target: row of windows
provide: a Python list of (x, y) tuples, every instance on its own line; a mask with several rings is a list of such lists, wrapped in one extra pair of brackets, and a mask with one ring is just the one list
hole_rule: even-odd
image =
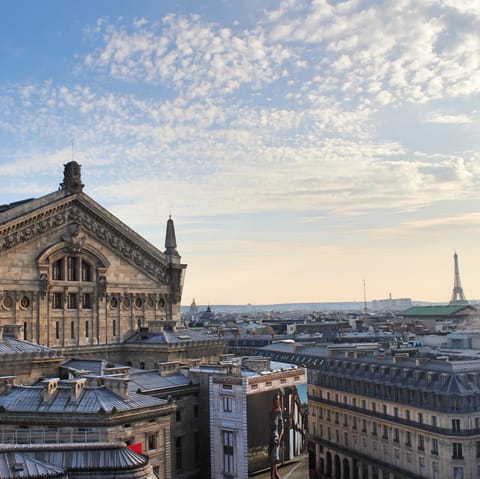
[[(454, 442), (450, 444), (452, 445), (451, 455), (452, 459), (463, 459), (463, 444), (460, 442)], [(439, 455), (438, 439), (432, 438), (431, 441), (431, 454), (435, 456)], [(417, 446), (419, 451), (425, 451), (425, 438), (420, 434), (417, 439)], [(412, 447), (412, 437), (409, 431), (404, 431), (405, 442), (405, 446)], [(400, 431), (396, 427), (393, 431), (393, 442), (399, 444), (400, 442)], [(344, 431), (344, 444), (347, 448), (349, 445), (349, 434)], [(480, 441), (476, 441), (476, 457), (480, 459)], [(340, 444), (340, 432), (336, 428), (335, 433), (335, 440), (337, 444)], [(332, 441), (332, 432), (330, 427), (328, 427), (326, 437), (327, 440)], [(384, 425), (382, 439), (388, 439), (387, 430)], [(372, 436), (376, 437), (378, 434), (376, 431), (376, 425), (373, 423)], [(319, 425), (319, 435), (323, 438), (323, 429), (322, 425)], [(364, 447), (368, 447), (368, 443), (364, 437)], [(400, 449), (398, 447), (394, 450), (399, 453)], [(376, 443), (374, 442), (374, 449), (376, 449)], [(366, 432), (366, 427), (365, 430), (361, 432)]]
[(68, 256), (59, 259), (52, 264), (52, 280), (57, 281), (80, 281), (89, 282), (93, 281), (93, 269), (92, 265), (81, 258), (73, 256)]
[[(400, 408), (396, 406), (390, 408), (385, 404), (379, 404), (374, 401), (368, 402), (364, 399), (359, 400), (355, 397), (351, 397), (351, 406), (360, 408), (371, 411), (375, 413), (380, 412), (386, 415), (391, 415), (396, 418), (402, 418), (409, 421), (415, 421), (421, 424), (426, 424), (426, 414), (419, 412), (414, 416), (409, 409)], [(451, 429), (455, 432), (461, 431), (461, 420), (457, 418), (451, 420)], [(333, 400), (338, 403), (340, 399), (339, 394), (333, 394), (327, 391), (326, 394), (326, 398), (329, 402)], [(438, 427), (438, 416), (434, 415), (430, 415), (430, 424), (434, 427)], [(474, 426), (476, 429), (480, 429), (480, 417), (476, 417)], [(349, 404), (347, 395), (343, 395), (343, 404)], [(315, 391), (320, 399), (322, 398), (322, 392), (320, 388)], [(314, 409), (312, 413), (316, 413)], [(403, 414), (401, 414), (402, 409), (403, 409)]]
[(474, 394), (459, 396), (441, 392), (432, 392), (411, 386), (405, 380), (396, 384), (392, 384), (381, 382), (376, 382), (363, 378), (354, 378), (331, 374), (322, 374), (315, 370), (310, 376), (310, 382), (322, 387), (345, 391), (358, 395), (367, 396), (374, 398), (382, 398), (387, 401), (397, 402), (434, 410), (451, 411), (460, 411), (465, 412), (478, 410), (480, 406), (480, 398)]
[[(70, 338), (75, 340), (77, 328), (75, 321), (70, 321)], [(59, 340), (61, 333), (60, 322), (56, 320), (55, 325), (55, 339)], [(87, 339), (90, 335), (90, 326), (88, 320), (84, 322), (84, 334)], [(27, 334), (28, 326), (26, 322), (23, 325), (23, 331), (24, 339), (26, 340), (28, 339)], [(112, 336), (116, 336), (117, 332), (116, 331), (116, 322), (114, 319), (112, 322)]]
[(92, 309), (92, 293), (65, 293), (57, 292), (52, 294), (52, 309), (64, 309), (65, 307), (68, 309), (77, 309), (81, 306), (82, 309)]

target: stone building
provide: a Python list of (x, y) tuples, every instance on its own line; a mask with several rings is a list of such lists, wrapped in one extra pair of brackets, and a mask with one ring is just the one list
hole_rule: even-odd
[(0, 396), (0, 444), (29, 445), (30, 449), (41, 448), (45, 445), (55, 444), (58, 449), (66, 448), (68, 444), (97, 444), (99, 448), (107, 443), (126, 443), (132, 450), (145, 454), (149, 459), (149, 463), (158, 477), (171, 478), (170, 420), (176, 406), (168, 401), (128, 391), (129, 378), (119, 372), (110, 376), (90, 376), (64, 380), (56, 378), (48, 378), (30, 386), (12, 384), (10, 378), (0, 378), (0, 385), (3, 392)]
[(70, 359), (62, 367), (62, 377), (68, 378), (96, 376), (105, 376), (123, 374), (129, 377), (128, 388), (129, 392), (143, 394), (168, 401), (171, 406), (170, 430), (171, 458), (169, 462), (171, 466), (171, 475), (177, 479), (184, 479), (198, 477), (200, 462), (200, 442), (199, 385), (181, 373), (180, 363), (174, 362), (159, 364), (156, 370), (141, 370), (128, 367), (115, 366), (105, 360), (75, 359)]
[(274, 362), (265, 358), (249, 357), (235, 357), (227, 354), (218, 365), (201, 365), (189, 369), (189, 376), (200, 383), (200, 461), (201, 477), (214, 479), (250, 477), (262, 470), (272, 466), (270, 447), (274, 430), (272, 411), (274, 401), (277, 397), (281, 414), (278, 426), (282, 431), (278, 448), (278, 456), (274, 466), (293, 459), (306, 451), (306, 414), (299, 396), (299, 389), (306, 386), (306, 375), (304, 369), (291, 364)]
[(17, 325), (0, 325), (0, 362), (2, 366), (2, 376), (11, 378), (12, 384), (15, 377), (18, 383), (29, 384), (35, 382), (39, 377), (57, 375), (59, 366), (65, 360), (59, 351), (32, 343), (19, 339), (21, 327)]
[(138, 330), (151, 322), (166, 330), (174, 330), (180, 322), (180, 304), (185, 267), (177, 251), (173, 219), (167, 221), (165, 251), (161, 252), (83, 192), (80, 165), (73, 161), (65, 165), (63, 181), (58, 190), (42, 197), (0, 206), (0, 324), (15, 324), (21, 327), (24, 339), (47, 347), (62, 348), (66, 355), (81, 348), (93, 352), (105, 344), (119, 344)]
[(381, 350), (376, 354), (367, 354), (352, 347), (350, 351), (338, 351), (312, 346), (297, 347), (291, 344), (277, 344), (265, 347), (262, 353), (274, 359), (297, 361), (308, 368), (308, 392), (311, 472), (321, 477), (340, 479), (392, 479), (433, 478), (473, 479), (480, 476), (480, 361), (446, 361), (446, 359), (411, 358), (406, 355), (391, 356)]

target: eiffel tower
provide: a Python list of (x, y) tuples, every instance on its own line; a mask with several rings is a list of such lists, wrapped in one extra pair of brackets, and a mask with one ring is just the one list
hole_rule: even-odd
[(456, 305), (469, 304), (465, 297), (461, 284), (459, 269), (458, 264), (458, 256), (455, 250), (454, 257), (454, 285), (451, 299), (449, 305)]

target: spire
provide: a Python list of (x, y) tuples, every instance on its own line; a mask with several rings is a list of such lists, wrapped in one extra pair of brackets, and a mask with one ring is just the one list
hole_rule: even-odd
[(177, 246), (175, 232), (174, 223), (170, 214), (167, 223), (165, 243), (165, 254), (175, 256), (179, 256), (178, 252), (176, 248)]
[(449, 304), (454, 305), (469, 304), (465, 297), (461, 284), (460, 277), (458, 262), (458, 256), (455, 250), (454, 257), (454, 286), (451, 299)]

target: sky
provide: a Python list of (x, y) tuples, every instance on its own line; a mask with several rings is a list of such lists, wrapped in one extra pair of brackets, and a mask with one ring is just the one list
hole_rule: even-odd
[(435, 302), (449, 302), (453, 287), (453, 253), (458, 252), (462, 285), (467, 299), (480, 298), (480, 247), (480, 2), (476, 0), (191, 0), (100, 0), (80, 2), (70, 0), (2, 0), (0, 7), (0, 204), (55, 192), (63, 178), (63, 164), (73, 159), (82, 165), (83, 191), (163, 251), (167, 216), (174, 218), (179, 253), (187, 267), (182, 304), (255, 304), (336, 301), (364, 301), (364, 281), (367, 300), (404, 297)]

